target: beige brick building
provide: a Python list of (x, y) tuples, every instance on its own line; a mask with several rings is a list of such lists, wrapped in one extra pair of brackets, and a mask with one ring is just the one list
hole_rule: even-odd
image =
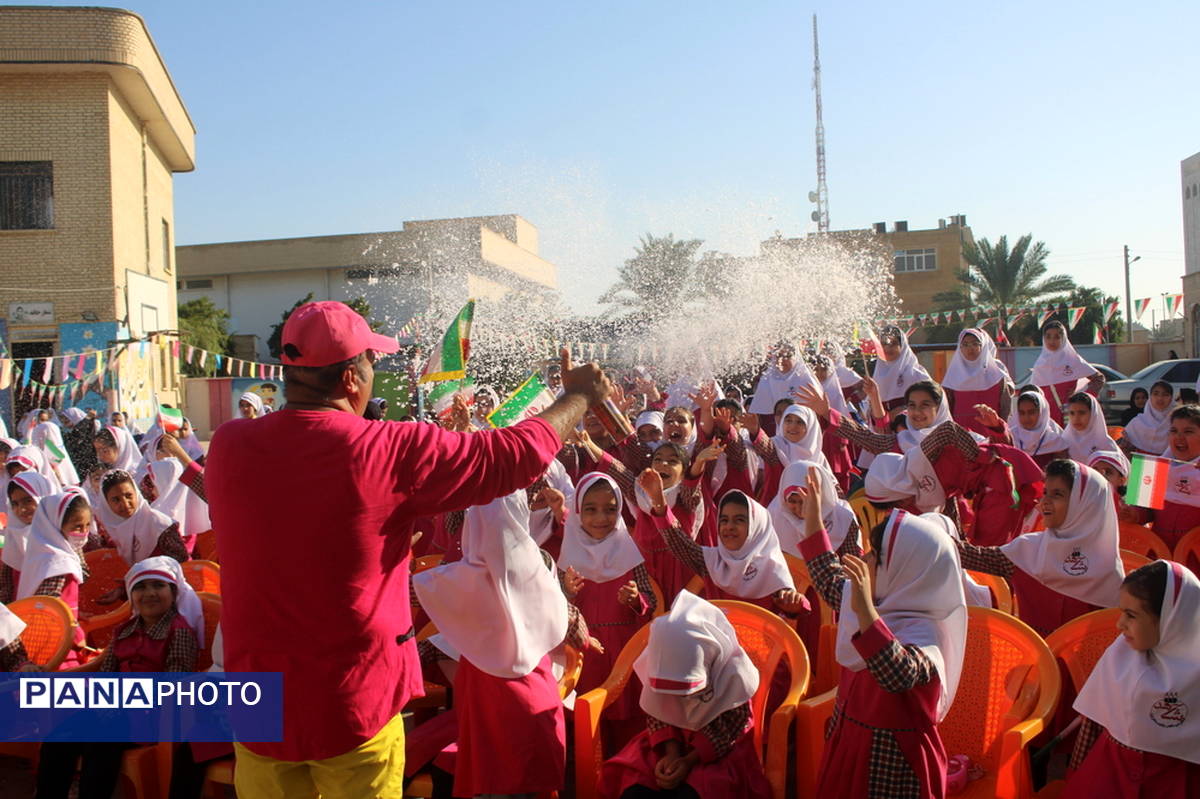
[(180, 246), (177, 250), (180, 303), (204, 297), (231, 314), (229, 330), (240, 338), (237, 357), (268, 361), (267, 343), (272, 327), (293, 304), (311, 292), (315, 300), (350, 300), (363, 296), (371, 305), (373, 315), (389, 334), (433, 304), (456, 308), (469, 297), (499, 299), (513, 291), (534, 296), (550, 296), (557, 288), (556, 267), (539, 256), (537, 227), (516, 214), (407, 222), (397, 231)]
[[(130, 12), (102, 7), (0, 7), (0, 275), (0, 312), (7, 324), (2, 336), (16, 358), (66, 354), (77, 340), (103, 342), (176, 327), (174, 257), (173, 174), (194, 169), (194, 126), (141, 17)], [(160, 364), (153, 375), (160, 391), (171, 397), (177, 378)]]

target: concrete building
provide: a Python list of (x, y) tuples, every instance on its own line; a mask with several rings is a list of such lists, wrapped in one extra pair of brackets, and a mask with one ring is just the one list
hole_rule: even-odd
[(541, 297), (557, 290), (556, 268), (539, 256), (537, 228), (519, 216), (511, 215), (405, 222), (399, 231), (182, 246), (175, 251), (179, 267), (178, 296), (181, 303), (205, 297), (230, 314), (230, 332), (243, 337), (239, 357), (268, 361), (267, 340), (284, 313), (310, 292), (316, 300), (350, 300), (361, 296), (371, 304), (373, 316), (392, 334), (418, 313), (433, 305), (457, 306), (469, 297), (499, 299), (512, 290)]
[(1189, 357), (1200, 357), (1200, 152), (1181, 161), (1181, 183), (1185, 270), (1182, 281), (1183, 287), (1186, 328), (1184, 338)]
[[(193, 170), (195, 128), (141, 17), (123, 10), (88, 7), (16, 7), (0, 7), (0, 259), (4, 277), (0, 300), (5, 328), (0, 333), (15, 358), (61, 355), (176, 326), (176, 306), (173, 255), (173, 173)], [(164, 403), (174, 396), (178, 380), (164, 358), (139, 383), (156, 387)]]
[[(962, 286), (957, 274), (968, 266), (963, 256), (964, 246), (974, 243), (973, 235), (964, 215), (955, 215), (946, 220), (940, 220), (937, 228), (910, 230), (907, 221), (896, 221), (890, 231), (883, 221), (866, 230), (833, 231), (827, 235), (859, 238), (865, 235), (871, 236), (882, 250), (890, 252), (893, 259), (893, 284), (900, 303), (899, 312), (903, 314), (927, 313), (940, 308), (933, 303), (933, 297), (939, 293), (960, 290)], [(762, 243), (763, 253), (769, 252), (773, 248), (802, 246), (805, 239), (789, 239), (775, 238)], [(918, 329), (913, 336), (913, 343), (924, 342), (925, 329)]]

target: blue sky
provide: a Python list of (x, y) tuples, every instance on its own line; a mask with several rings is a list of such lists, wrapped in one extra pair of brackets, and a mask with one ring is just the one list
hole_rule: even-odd
[(607, 2), (603, 3), (201, 2), (166, 0), (130, 6), (144, 16), (197, 127), (198, 169), (176, 178), (176, 229), (179, 244), (397, 229), (404, 220), (516, 212), (540, 228), (543, 256), (557, 264), (567, 301), (587, 311), (644, 232), (702, 238), (706, 248), (748, 255), (776, 229), (791, 237), (813, 229), (807, 193), (815, 184), (810, 15), (820, 16), (831, 219), (834, 230), (904, 219), (914, 228), (935, 226), (939, 217), (965, 213), (976, 237), (1033, 233), (1052, 249), (1051, 268), (1112, 293), (1122, 292), (1121, 246), (1127, 244), (1144, 259), (1135, 266), (1134, 297), (1177, 291), (1183, 268), (1179, 161), (1200, 150), (1198, 2), (820, 3)]

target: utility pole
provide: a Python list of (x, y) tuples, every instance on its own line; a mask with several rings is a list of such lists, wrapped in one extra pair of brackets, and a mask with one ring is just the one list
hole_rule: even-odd
[(818, 232), (825, 233), (829, 231), (828, 192), (826, 178), (825, 133), (823, 124), (820, 73), (819, 48), (817, 26), (817, 15), (813, 13), (813, 51), (814, 55), (813, 84), (815, 100), (816, 127), (815, 132), (816, 146), (817, 190), (809, 194), (810, 201), (815, 202), (817, 207), (811, 217), (818, 225)]
[(1133, 321), (1130, 282), (1130, 265), (1140, 259), (1140, 256), (1135, 256), (1131, 261), (1128, 244), (1123, 249), (1126, 304), (1127, 343), (1132, 343), (1133, 337)]

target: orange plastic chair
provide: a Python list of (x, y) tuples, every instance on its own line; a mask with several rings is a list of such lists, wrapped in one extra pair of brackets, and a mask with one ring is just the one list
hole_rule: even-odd
[(444, 556), (440, 553), (436, 554), (430, 554), (419, 557), (414, 560), (412, 564), (412, 572), (417, 573), (434, 567), (441, 564)]
[(1124, 426), (1109, 426), (1107, 429), (1108, 436), (1115, 441), (1119, 441), (1124, 435)]
[(206, 671), (213, 666), (212, 653), (211, 649), (220, 618), (222, 606), (222, 597), (217, 593), (202, 591), (197, 591), (197, 595), (201, 601), (204, 616), (205, 634), (205, 639), (201, 644), (201, 649), (197, 657), (196, 671)]
[(197, 592), (206, 592), (220, 595), (220, 566), (212, 561), (204, 560), (189, 560), (181, 565), (184, 576), (191, 587)]
[[(755, 743), (761, 755), (766, 741), (764, 764), (774, 799), (785, 798), (788, 764), (788, 739), (798, 703), (807, 690), (810, 674), (807, 654), (798, 636), (781, 618), (759, 607), (738, 601), (718, 600), (712, 603), (723, 610), (737, 633), (739, 641), (757, 668), (760, 676), (759, 687), (751, 703), (755, 719), (762, 719), (773, 676), (782, 659), (788, 662), (791, 678), (788, 694), (766, 723), (755, 725)], [(577, 698), (575, 704), (575, 767), (577, 799), (595, 799), (598, 776), (605, 758), (616, 753), (602, 751), (599, 726), (604, 709), (614, 703), (629, 682), (634, 662), (644, 649), (648, 639), (650, 625), (644, 625), (627, 643), (619, 655), (611, 673), (602, 685)]]
[(1012, 615), (1017, 615), (1016, 606), (1016, 599), (1006, 579), (1000, 576), (968, 570), (967, 572), (977, 584), (989, 588), (993, 596), (996, 609)]
[(1187, 567), (1195, 573), (1200, 575), (1200, 527), (1196, 527), (1184, 535), (1176, 544), (1173, 555), (1173, 559)]
[[(836, 638), (836, 620), (834, 612), (815, 589), (817, 600), (814, 610), (820, 614), (820, 628), (816, 653), (809, 652), (809, 662), (813, 664), (809, 693), (820, 693), (828, 690), (836, 685), (840, 668), (835, 659)], [(813, 585), (806, 563), (801, 559), (785, 553), (785, 558), (797, 591), (805, 595)]]
[(655, 609), (651, 618), (656, 618), (667, 613), (669, 609), (666, 605), (664, 595), (661, 587), (657, 581), (652, 576), (650, 579), (651, 588), (656, 601)]
[(1171, 550), (1159, 536), (1148, 528), (1141, 525), (1128, 522), (1121, 522), (1119, 526), (1119, 544), (1122, 549), (1137, 553), (1153, 559), (1170, 558)]
[(683, 589), (703, 598), (705, 585), (704, 579), (699, 575), (694, 575), (685, 585)]
[(861, 495), (857, 493), (848, 501), (857, 518), (860, 528), (860, 545), (864, 552), (870, 550), (869, 537), (869, 532), (886, 517), (887, 511), (882, 511), (874, 507), (866, 498), (865, 493)]
[(1152, 562), (1154, 560), (1141, 554), (1121, 548), (1119, 552), (1125, 574), (1128, 574), (1137, 569)]
[(217, 545), (216, 530), (209, 530), (198, 534), (194, 551), (194, 556), (200, 559), (211, 561), (215, 563), (219, 563), (219, 555)]
[[(955, 700), (946, 718), (938, 726), (947, 753), (966, 754), (986, 772), (983, 778), (973, 782), (958, 796), (973, 799), (996, 797), (1023, 799), (1034, 796), (1026, 749), (1056, 710), (1061, 688), (1061, 677), (1055, 658), (1038, 634), (1021, 621), (998, 610), (968, 606), (968, 633), (964, 663)], [(800, 799), (814, 799), (817, 774), (824, 746), (825, 724), (833, 711), (835, 690), (801, 702), (797, 714), (797, 769)]]
[(114, 627), (130, 618), (131, 608), (128, 602), (115, 605), (99, 605), (97, 599), (122, 584), (129, 566), (113, 547), (85, 552), (84, 557), (88, 570), (88, 578), (80, 585), (78, 611), (80, 625), (84, 630), (91, 645), (102, 649), (111, 639)]
[(11, 602), (7, 607), (27, 624), (20, 637), (29, 659), (47, 671), (56, 671), (73, 647), (73, 636), (76, 625), (75, 617), (68, 605), (59, 598), (50, 596), (33, 596)]
[(1046, 643), (1055, 657), (1063, 662), (1069, 674), (1076, 693), (1081, 689), (1104, 651), (1115, 641), (1119, 633), (1115, 625), (1122, 612), (1117, 608), (1108, 608), (1087, 613), (1064, 624), (1046, 637)]

